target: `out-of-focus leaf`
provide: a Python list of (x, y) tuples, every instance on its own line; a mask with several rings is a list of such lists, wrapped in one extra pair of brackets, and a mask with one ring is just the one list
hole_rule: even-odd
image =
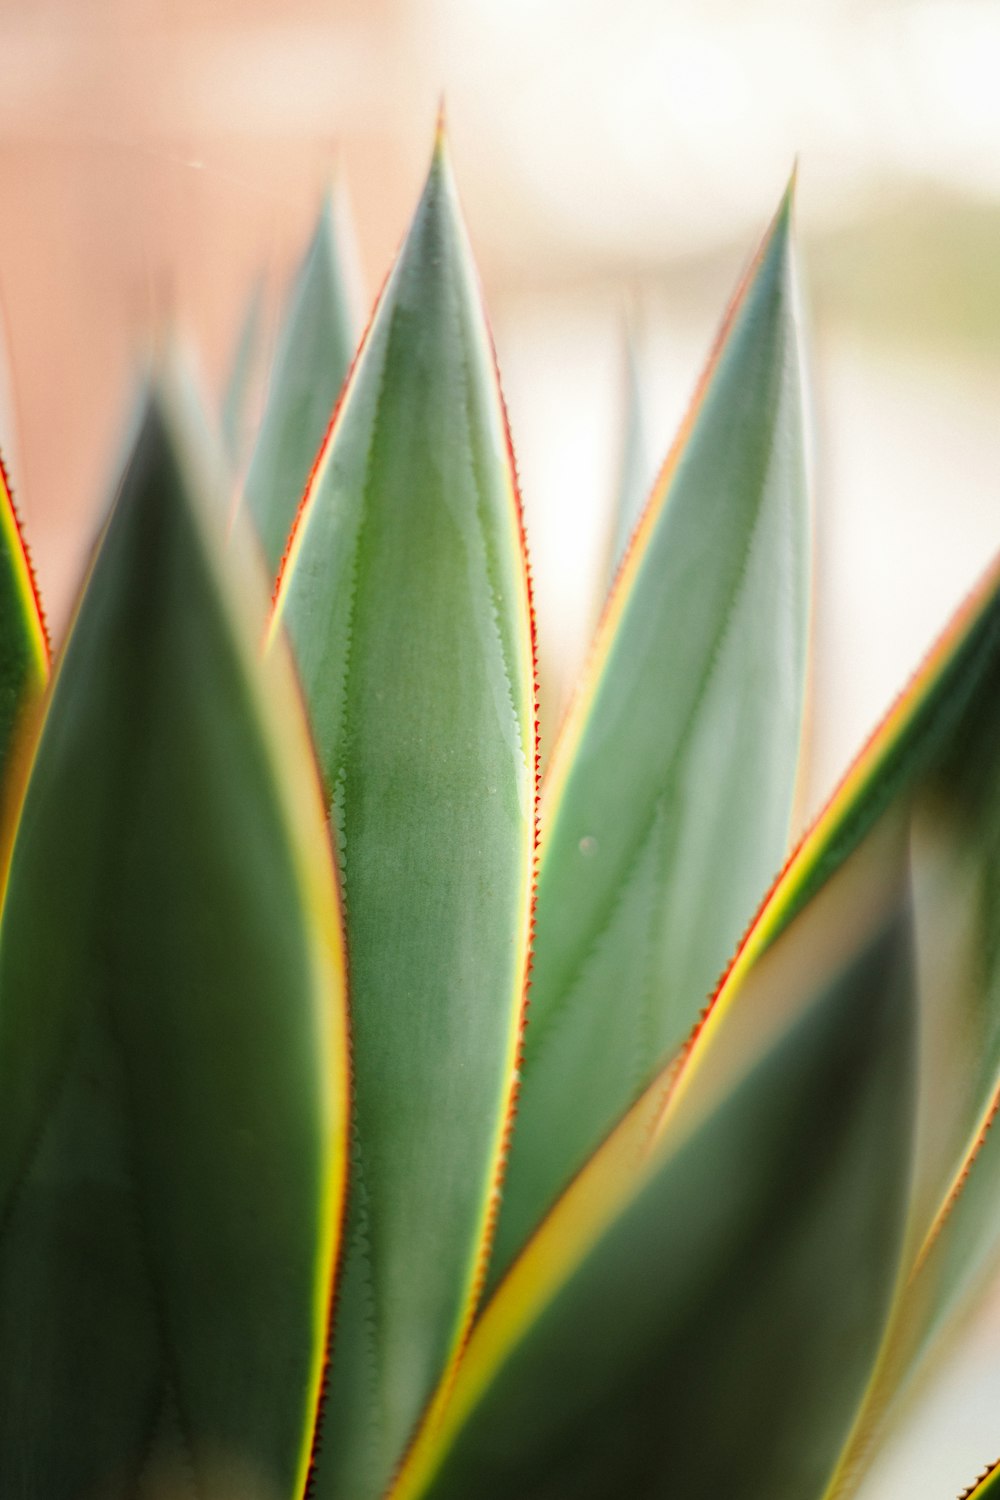
[(325, 434), (355, 347), (355, 327), (345, 283), (341, 244), (342, 230), (330, 196), (325, 199), (310, 247), (293, 286), (278, 346), (258, 439), (246, 479), (245, 492), (272, 573), (278, 569), (305, 487)]
[(869, 833), (887, 818), (905, 818), (913, 868), (922, 1057), (917, 1135), (903, 1284), (872, 1383), (828, 1493), (839, 1495), (853, 1490), (874, 1440), (901, 1408), (897, 1396), (997, 1261), (1000, 1243), (996, 1205), (1000, 1199), (1000, 1150), (985, 1125), (995, 1112), (1000, 1075), (1000, 972), (997, 968), (1000, 910), (995, 896), (1000, 840), (1000, 593), (1000, 560), (986, 575), (863, 752), (829, 805), (796, 853), (752, 928), (704, 1025), (709, 1034), (733, 1006), (742, 1010), (741, 987), (763, 954)]
[(333, 811), (345, 898), (352, 997), (355, 1125), (347, 1255), (333, 1340), (330, 1395), (321, 1429), (315, 1495), (360, 1500), (382, 1493), (426, 1401), (462, 1342), (481, 1279), (512, 1092), (528, 950), (534, 821), (535, 747), (530, 609), (516, 492), (494, 362), (444, 148), (440, 141), (412, 227), (374, 316), (310, 485), (279, 585), (275, 616), (292, 638)]
[[(417, 1440), (393, 1500), (601, 1500), (614, 1493), (638, 1500), (668, 1494), (703, 1500), (737, 1492), (742, 1500), (813, 1499), (821, 1492), (865, 1387), (895, 1285), (906, 1217), (907, 1166), (912, 1148), (916, 1031), (905, 844), (892, 829), (880, 829), (778, 941), (753, 973), (722, 1024), (693, 1047), (680, 1078), (664, 1075), (584, 1168), (508, 1273), (477, 1323), (452, 1389)], [(663, 1126), (650, 1142), (649, 1119), (666, 1094)]]
[(627, 326), (624, 340), (624, 419), (617, 488), (613, 513), (607, 568), (607, 585), (611, 585), (627, 551), (629, 541), (640, 519), (653, 477), (653, 467), (646, 427), (646, 416), (633, 329)]
[(262, 316), (262, 288), (259, 280), (255, 285), (248, 301), (239, 332), (224, 396), (221, 417), (222, 435), (230, 460), (238, 466), (244, 458), (248, 434), (248, 410), (260, 353)]
[(135, 451), (80, 604), (46, 710), (13, 848), (0, 931), (0, 1494), (56, 1500), (123, 1500), (139, 1493), (297, 1500), (303, 1493), (318, 1395), (346, 1162), (347, 1079), (343, 957), (335, 882), (320, 790), (290, 663), (276, 652), (263, 669), (259, 662), (264, 584), (211, 534), (218, 519), (184, 441), (172, 398), (157, 394), (146, 411)]
[(6, 800), (11, 752), (26, 709), (40, 697), (48, 678), (49, 654), (43, 614), (30, 560), (19, 525), (6, 472), (0, 463), (0, 800)]
[(684, 1040), (785, 854), (801, 729), (810, 565), (810, 526), (803, 447), (801, 374), (794, 299), (789, 192), (730, 309), (687, 420), (658, 482), (610, 598), (589, 670), (553, 757), (543, 793), (537, 940), (519, 1105), (491, 1275), (501, 1273), (567, 1181), (668, 1055)]

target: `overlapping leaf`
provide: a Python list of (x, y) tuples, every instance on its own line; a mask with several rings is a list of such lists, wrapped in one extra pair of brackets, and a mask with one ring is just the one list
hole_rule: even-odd
[(154, 398), (78, 610), (46, 710), (8, 872), (0, 940), (0, 1493), (58, 1500), (159, 1494), (300, 1500), (318, 1397), (346, 1156), (346, 1035), (340, 919), (318, 780), (289, 663), (276, 652), (264, 672), (258, 662), (262, 621), (249, 603), (263, 583), (223, 555), (211, 528), (216, 518), (183, 443), (171, 398)]
[(801, 377), (791, 259), (789, 194), (734, 301), (685, 426), (656, 486), (610, 600), (587, 677), (554, 755), (543, 798), (537, 941), (518, 1115), (497, 1238), (494, 1274), (500, 1273), (569, 1179), (669, 1053), (682, 1043), (785, 854), (800, 739), (807, 628), (810, 533), (803, 446)]
[(630, 539), (640, 519), (649, 491), (652, 472), (645, 405), (633, 330), (627, 327), (624, 344), (624, 427), (607, 562), (607, 584), (612, 584), (618, 569), (625, 557)]
[(280, 336), (261, 425), (245, 484), (246, 498), (261, 539), (270, 569), (276, 573), (308, 479), (354, 351), (355, 332), (343, 267), (342, 234), (331, 198), (324, 201), (311, 244), (294, 285)]
[(275, 615), (293, 641), (332, 807), (345, 899), (351, 979), (355, 1096), (349, 1243), (333, 1338), (330, 1391), (321, 1426), (315, 1495), (357, 1500), (381, 1494), (425, 1404), (464, 1336), (481, 1276), (512, 1089), (527, 957), (534, 817), (535, 747), (530, 611), (513, 472), (491, 350), (443, 146), (440, 141), (408, 239), (379, 303), (312, 479), (279, 585)]
[(905, 846), (895, 830), (879, 830), (755, 970), (727, 1023), (689, 1057), (683, 1075), (660, 1079), (580, 1174), (501, 1284), (476, 1327), (454, 1385), (412, 1452), (393, 1498), (600, 1500), (611, 1494), (651, 1498), (668, 1493), (699, 1500), (737, 1491), (743, 1500), (818, 1496), (863, 1392), (894, 1287), (905, 1225), (907, 1168), (912, 1142), (916, 1036)]
[(769, 946), (810, 903), (863, 839), (887, 819), (905, 816), (913, 863), (921, 1034), (920, 1094), (904, 1277), (885, 1342), (852, 1437), (831, 1480), (830, 1495), (853, 1492), (874, 1442), (898, 1408), (895, 1398), (969, 1296), (981, 1287), (1000, 1254), (997, 1207), (1000, 1190), (1000, 1155), (993, 1134), (983, 1132), (995, 1112), (1000, 1075), (1000, 999), (995, 967), (1000, 911), (993, 897), (1000, 807), (1000, 562), (986, 575), (848, 775), (844, 784), (797, 853), (751, 933), (707, 1021), (709, 1034), (739, 1002), (742, 983)]

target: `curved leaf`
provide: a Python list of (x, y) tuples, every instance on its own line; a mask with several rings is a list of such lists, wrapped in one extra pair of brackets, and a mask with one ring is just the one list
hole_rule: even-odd
[(259, 281), (255, 284), (248, 300), (238, 335), (224, 395), (221, 414), (221, 430), (227, 453), (233, 464), (239, 467), (245, 457), (248, 432), (248, 411), (252, 389), (256, 384), (255, 375), (261, 351), (262, 286)]
[(16, 836), (0, 930), (0, 1493), (40, 1500), (160, 1493), (296, 1500), (304, 1493), (344, 1182), (347, 1094), (343, 959), (336, 889), (315, 769), (289, 663), (276, 653), (263, 671), (258, 660), (261, 620), (248, 601), (263, 585), (213, 538), (214, 509), (184, 448), (171, 400), (153, 398), (54, 679)]
[[(657, 1083), (583, 1170), (511, 1269), (478, 1321), (452, 1389), (415, 1445), (392, 1499), (601, 1500), (611, 1494), (705, 1500), (736, 1491), (743, 1500), (817, 1496), (830, 1470), (865, 1386), (894, 1289), (905, 1223), (907, 1168), (912, 1142), (916, 1030), (904, 844), (880, 831), (771, 951), (747, 982), (740, 1009), (755, 1018), (751, 1042), (735, 1008), (706, 1044), (682, 1097), (669, 1074)], [(679, 1099), (651, 1146), (649, 1122), (665, 1092)]]
[(791, 261), (789, 192), (732, 306), (687, 421), (661, 475), (612, 593), (586, 680), (553, 756), (543, 795), (536, 947), (518, 1114), (499, 1225), (493, 1275), (500, 1273), (568, 1180), (666, 1057), (683, 1042), (786, 851), (802, 718), (810, 556), (800, 370)]
[(429, 1396), (463, 1340), (481, 1280), (513, 1087), (528, 949), (533, 845), (535, 740), (530, 609), (515, 486), (494, 363), (444, 149), (440, 140), (412, 228), (380, 301), (314, 474), (279, 584), (275, 618), (286, 623), (294, 646), (333, 811), (344, 888), (351, 978), (355, 1103), (349, 1243), (332, 1350), (331, 1390), (320, 1435), (315, 1494), (357, 1500), (381, 1493)]
[(310, 246), (293, 287), (279, 341), (259, 434), (246, 478), (245, 493), (272, 575), (278, 569), (304, 491), (354, 351), (355, 332), (346, 290), (340, 243), (342, 234), (330, 196), (325, 198)]
[(618, 478), (607, 563), (607, 586), (612, 585), (618, 570), (627, 553), (630, 539), (641, 517), (649, 491), (653, 471), (647, 432), (646, 415), (634, 336), (631, 326), (626, 326), (624, 342), (624, 419)]

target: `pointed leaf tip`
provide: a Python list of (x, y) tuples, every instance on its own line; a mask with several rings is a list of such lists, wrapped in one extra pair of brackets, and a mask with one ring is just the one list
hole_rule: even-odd
[[(309, 481), (274, 603), (294, 645), (332, 807), (351, 953), (355, 1133), (350, 1221), (335, 1324), (330, 1387), (316, 1446), (315, 1493), (327, 1500), (372, 1500), (383, 1493), (422, 1411), (459, 1356), (481, 1284), (513, 1094), (529, 941), (535, 793), (535, 736), (530, 610), (513, 464), (479, 286), (440, 130), (412, 225), (382, 294)], [(370, 1306), (378, 1309), (378, 1361), (372, 1361)]]
[(780, 207), (786, 215), (791, 213), (794, 207), (798, 188), (799, 158), (797, 154), (793, 159), (791, 170)]
[(435, 159), (446, 158), (448, 150), (448, 133), (446, 99), (442, 91), (438, 104), (435, 128), (433, 154)]

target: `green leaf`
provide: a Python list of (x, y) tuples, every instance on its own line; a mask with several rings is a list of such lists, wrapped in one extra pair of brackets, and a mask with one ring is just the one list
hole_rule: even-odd
[(899, 1415), (911, 1383), (1000, 1261), (1000, 1139), (986, 1129), (1000, 1098), (1000, 918), (997, 881), (1000, 851), (1000, 560), (987, 574), (883, 724), (798, 852), (736, 965), (738, 971), (750, 966), (878, 822), (900, 808), (905, 812), (913, 862), (922, 1046), (919, 1122), (912, 1185), (906, 1276), (863, 1410), (829, 1493), (851, 1492), (875, 1444)]
[(49, 699), (13, 850), (0, 929), (0, 1480), (0, 1493), (48, 1500), (237, 1494), (250, 1500), (298, 1500), (303, 1492), (319, 1387), (343, 1188), (347, 1122), (346, 1020), (340, 923), (323, 806), (290, 662), (276, 653), (260, 667), (262, 581), (212, 534), (217, 509), (187, 451), (171, 398), (156, 394), (145, 412), (134, 455), (93, 565)]
[(607, 566), (607, 585), (612, 585), (618, 570), (626, 555), (630, 539), (640, 519), (649, 493), (653, 470), (647, 431), (647, 421), (634, 334), (631, 325), (626, 325), (624, 342), (624, 425)]
[(803, 446), (802, 391), (793, 281), (789, 192), (727, 316), (691, 411), (654, 491), (609, 601), (586, 677), (554, 755), (543, 793), (536, 950), (518, 1110), (492, 1274), (499, 1275), (567, 1182), (660, 1065), (684, 1040), (785, 854), (801, 730), (810, 566), (810, 528)]
[(329, 195), (324, 201), (310, 247), (293, 286), (277, 350), (259, 435), (246, 479), (245, 493), (272, 575), (278, 569), (300, 502), (354, 351), (355, 330), (345, 283), (342, 243), (343, 231)]
[(958, 1500), (995, 1500), (1000, 1493), (1000, 1460), (994, 1465), (988, 1468), (973, 1485), (966, 1489)]
[(830, 1472), (868, 1378), (895, 1284), (906, 1219), (907, 1168), (912, 1142), (917, 1033), (904, 839), (881, 829), (755, 969), (736, 1005), (690, 1054), (680, 1080), (664, 1075), (588, 1163), (504, 1279), (477, 1324), (454, 1382), (415, 1445), (392, 1500), (508, 1500), (603, 1500), (610, 1495), (771, 1500), (778, 1495), (814, 1500)]
[(376, 311), (311, 482), (278, 589), (275, 620), (285, 622), (293, 642), (332, 808), (345, 900), (351, 982), (355, 1104), (349, 1241), (332, 1352), (331, 1386), (320, 1437), (315, 1496), (359, 1500), (382, 1493), (426, 1401), (461, 1345), (480, 1283), (512, 1093), (529, 937), (533, 838), (535, 741), (530, 608), (515, 486), (494, 362), (444, 147), (439, 141), (414, 223)]
[(29, 555), (21, 533), (6, 472), (0, 462), (0, 798), (9, 813), (16, 790), (12, 784), (16, 779), (15, 757), (25, 726), (25, 714), (37, 702), (47, 682), (49, 670), (49, 652), (43, 613)]
[[(949, 1243), (959, 1264), (982, 1270), (980, 1231), (996, 1245), (997, 1132), (981, 1133), (995, 1102), (982, 1049), (996, 1025), (993, 965), (997, 905), (989, 900), (1000, 737), (1000, 561), (996, 562), (868, 745), (776, 884), (689, 1044), (581, 1173), (508, 1273), (481, 1318), (452, 1392), (443, 1389), (405, 1470), (397, 1498), (449, 1494), (451, 1464), (473, 1463), (499, 1435), (500, 1391), (536, 1375), (519, 1361), (543, 1359), (552, 1308), (570, 1296), (573, 1278), (633, 1202), (649, 1138), (654, 1162), (701, 1099), (702, 1117), (724, 1117), (734, 1084), (780, 1027), (782, 990), (793, 997), (816, 986), (821, 975), (845, 974), (850, 951), (866, 966), (860, 944), (879, 912), (893, 912), (894, 871), (904, 856), (912, 871), (921, 1070), (913, 1142), (897, 1117), (895, 1156), (880, 1136), (859, 1157), (857, 1190), (894, 1198), (897, 1228), (869, 1245), (862, 1263), (793, 1278), (792, 1289), (811, 1281), (842, 1325), (844, 1344), (826, 1360), (813, 1343), (797, 1371), (795, 1396), (823, 1401), (827, 1376), (849, 1364), (853, 1400), (833, 1409), (809, 1483), (764, 1480), (761, 1494), (833, 1495), (851, 1487), (901, 1368), (893, 1353), (915, 1328), (930, 1336), (939, 1292), (951, 1278), (928, 1273)], [(675, 1222), (694, 1240), (729, 1200), (704, 1162), (699, 1174), (708, 1207), (682, 1205), (664, 1225), (645, 1293), (624, 1283), (642, 1283), (641, 1262), (626, 1258), (619, 1289), (611, 1276), (589, 1306), (567, 1300), (580, 1327), (604, 1322), (603, 1299), (634, 1296), (640, 1304), (673, 1278)], [(715, 1343), (715, 1362), (683, 1365), (681, 1392), (733, 1391), (732, 1402), (756, 1401), (759, 1353), (748, 1335), (745, 1363), (723, 1339)], [(711, 1296), (727, 1298), (732, 1276), (739, 1291), (732, 1305), (759, 1307), (772, 1275), (766, 1255), (754, 1262), (745, 1246)], [(734, 1188), (756, 1171), (765, 1142), (746, 1120)], [(672, 1463), (690, 1434), (701, 1449), (717, 1450), (701, 1412), (690, 1415), (689, 1434), (670, 1425)], [(879, 1290), (864, 1313), (866, 1335), (850, 1331), (860, 1277), (877, 1275)], [(629, 1455), (635, 1439), (627, 1409), (605, 1438)], [(612, 1348), (595, 1351), (596, 1366), (629, 1347), (630, 1335), (610, 1319)], [(586, 1496), (586, 1488), (565, 1487), (561, 1470), (539, 1494)], [(672, 1360), (674, 1332), (660, 1330), (657, 1359)], [(960, 982), (942, 988), (939, 976), (958, 954)], [(531, 1382), (541, 1428), (551, 1395)], [(897, 1087), (912, 1091), (911, 1062), (899, 1059)], [(604, 1388), (585, 1414), (592, 1426), (595, 1411), (614, 1395)], [(772, 1326), (766, 1311), (751, 1323), (755, 1338)], [(741, 1496), (754, 1490), (733, 1454)], [(647, 1493), (626, 1475), (617, 1487), (626, 1494)], [(809, 1434), (792, 1405), (789, 1433)], [(769, 1423), (759, 1423), (770, 1434), (766, 1452), (783, 1449)], [(700, 1311), (692, 1336), (698, 1348), (706, 1328)], [(566, 1370), (587, 1368), (578, 1347)], [(869, 1004), (882, 1005), (885, 991), (876, 983)], [(477, 1479), (466, 1492), (489, 1496)], [(788, 1238), (776, 1214), (778, 1244)], [(815, 1150), (828, 1134), (809, 1134)], [(574, 1430), (586, 1454), (589, 1437)]]

